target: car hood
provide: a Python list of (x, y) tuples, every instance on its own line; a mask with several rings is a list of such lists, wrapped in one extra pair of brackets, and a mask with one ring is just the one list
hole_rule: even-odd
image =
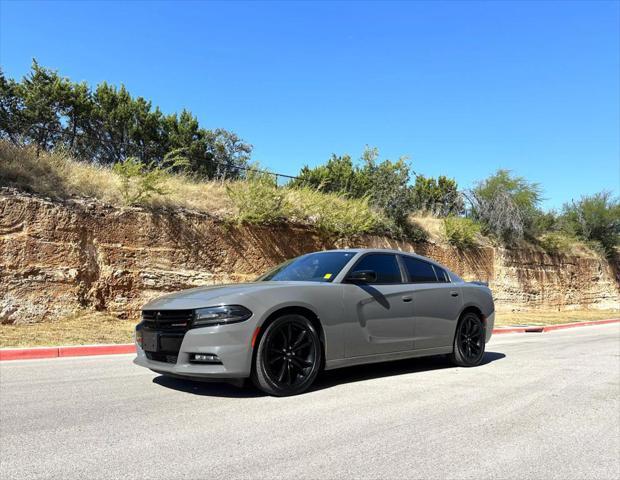
[(223, 304), (239, 304), (243, 305), (245, 298), (263, 293), (267, 290), (286, 288), (307, 288), (308, 286), (329, 285), (328, 283), (310, 282), (290, 282), (277, 281), (273, 282), (261, 282), (221, 285), (195, 288), (165, 295), (150, 301), (143, 306), (144, 310), (194, 309)]

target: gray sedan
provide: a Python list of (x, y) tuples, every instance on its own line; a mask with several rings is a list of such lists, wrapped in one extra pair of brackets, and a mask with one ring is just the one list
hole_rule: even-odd
[(320, 370), (413, 357), (447, 354), (454, 364), (467, 367), (479, 365), (494, 325), (494, 305), (490, 289), (485, 284), (465, 282), (447, 268), (425, 257), (397, 251), (370, 249), (348, 249), (312, 253), (287, 261), (251, 283), (196, 288), (164, 296), (148, 303), (143, 307), (141, 323), (136, 327), (137, 356), (134, 363), (165, 375), (194, 379), (236, 379), (251, 378), (258, 388), (272, 395), (283, 396), (301, 393), (310, 387)]

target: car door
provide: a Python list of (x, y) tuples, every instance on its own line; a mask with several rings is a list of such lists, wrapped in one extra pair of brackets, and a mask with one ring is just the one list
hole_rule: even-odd
[(345, 336), (345, 357), (353, 357), (411, 350), (413, 346), (413, 312), (411, 299), (408, 294), (408, 286), (403, 283), (403, 272), (395, 254), (379, 253), (367, 253), (349, 270), (348, 275), (358, 271), (374, 271), (377, 276), (376, 281), (363, 283), (343, 281), (344, 304), (349, 318)]
[(451, 282), (445, 270), (431, 263), (411, 256), (403, 255), (401, 259), (406, 272), (409, 289), (408, 293), (413, 298), (412, 302), (414, 317), (414, 350), (420, 350), (451, 346), (454, 338), (454, 333), (462, 305), (461, 289)]

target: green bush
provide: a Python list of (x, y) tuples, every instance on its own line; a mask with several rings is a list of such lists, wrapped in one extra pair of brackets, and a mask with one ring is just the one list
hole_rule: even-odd
[(424, 214), (440, 217), (447, 217), (451, 215), (458, 215), (462, 213), (464, 208), (463, 200), (455, 180), (442, 176), (435, 178), (418, 175), (412, 188), (411, 187), (412, 205), (413, 209)]
[(577, 240), (575, 237), (564, 232), (551, 232), (543, 235), (538, 239), (541, 247), (547, 252), (551, 254), (570, 254)]
[(445, 235), (448, 242), (452, 245), (458, 248), (469, 248), (475, 246), (477, 243), (476, 238), (481, 230), (480, 224), (469, 218), (457, 217), (452, 216), (444, 219), (443, 223)]
[(482, 225), (484, 233), (492, 235), (507, 244), (513, 244), (525, 237), (531, 238), (535, 237), (534, 224), (539, 211), (538, 207), (542, 198), (542, 190), (538, 184), (530, 182), (522, 177), (514, 176), (510, 171), (500, 169), (495, 174), (480, 182), (466, 194), (470, 204), (472, 217)]
[(579, 201), (564, 205), (562, 219), (561, 219), (563, 230), (580, 238), (587, 242), (599, 242), (606, 254), (610, 256), (614, 254), (615, 249), (620, 243), (620, 199), (612, 197), (610, 192), (603, 191), (590, 196), (584, 196)]
[(239, 223), (262, 224), (272, 224), (284, 221), (290, 214), (290, 207), (285, 197), (285, 191), (278, 188), (273, 176), (266, 173), (251, 171), (247, 173), (246, 180), (234, 182), (226, 186), (227, 194), (237, 209), (236, 219)]
[(367, 198), (369, 204), (382, 212), (389, 220), (390, 230), (393, 235), (406, 236), (409, 229), (406, 218), (411, 211), (411, 198), (409, 182), (410, 168), (408, 162), (404, 157), (396, 161), (385, 160), (379, 161), (379, 154), (377, 149), (367, 147), (358, 163), (354, 164), (350, 156), (333, 156), (325, 165), (321, 165), (314, 168), (304, 167), (299, 174), (299, 179), (292, 182), (291, 187), (306, 187), (316, 189), (322, 192), (342, 194), (351, 199), (362, 199)]
[(324, 233), (348, 237), (356, 235), (382, 231), (386, 230), (386, 220), (381, 214), (371, 208), (367, 197), (356, 199), (332, 193), (325, 194), (310, 188), (289, 188), (287, 192), (287, 199), (292, 209), (292, 217), (311, 224)]
[(168, 193), (162, 185), (172, 172), (182, 170), (188, 163), (186, 159), (182, 156), (182, 150), (174, 150), (165, 156), (161, 165), (154, 162), (145, 163), (134, 157), (129, 157), (123, 161), (113, 165), (113, 170), (121, 179), (121, 194), (123, 201), (126, 205), (138, 205), (143, 204), (154, 195), (165, 195)]

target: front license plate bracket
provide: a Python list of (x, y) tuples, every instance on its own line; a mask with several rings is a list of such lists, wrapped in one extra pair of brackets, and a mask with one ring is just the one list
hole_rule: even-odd
[(150, 352), (157, 352), (159, 349), (159, 336), (157, 332), (153, 332), (143, 331), (143, 336), (142, 340), (143, 344), (143, 350)]

